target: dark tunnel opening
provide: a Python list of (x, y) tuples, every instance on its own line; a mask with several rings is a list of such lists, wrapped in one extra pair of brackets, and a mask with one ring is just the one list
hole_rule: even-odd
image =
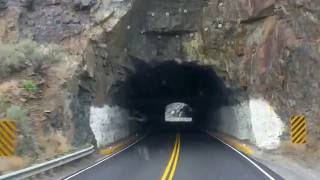
[[(210, 111), (214, 109), (218, 108), (227, 103), (228, 97), (230, 94), (221, 79), (217, 76), (212, 67), (206, 66), (201, 66), (195, 63), (178, 63), (174, 61), (168, 61), (160, 63), (146, 63), (136, 59), (134, 65), (136, 67), (136, 71), (130, 75), (125, 81), (119, 83), (112, 88), (119, 89), (112, 94), (114, 103), (130, 110), (132, 114), (138, 114), (146, 118), (146, 122), (142, 123), (143, 128), (154, 128), (164, 130), (170, 130), (179, 128), (196, 130), (204, 126), (209, 118)], [(165, 108), (169, 103), (181, 102), (189, 105), (192, 109), (192, 123), (180, 122), (176, 123), (172, 123), (165, 122)]]

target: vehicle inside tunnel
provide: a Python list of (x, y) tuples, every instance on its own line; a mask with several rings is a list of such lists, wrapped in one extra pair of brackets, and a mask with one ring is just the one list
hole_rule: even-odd
[[(195, 63), (184, 63), (180, 64), (174, 61), (168, 61), (163, 63), (149, 64), (139, 62), (136, 72), (129, 76), (125, 81), (117, 83), (112, 91), (114, 94), (110, 95), (114, 98), (114, 103), (146, 118), (146, 120), (142, 127), (156, 127), (164, 130), (173, 126), (181, 128), (182, 127), (187, 127), (190, 129), (198, 129), (205, 125), (207, 120), (210, 119), (209, 112), (226, 104), (231, 93), (227, 89), (222, 81), (217, 76), (212, 68), (204, 66), (200, 66)], [(182, 102), (190, 106), (193, 112), (189, 116), (193, 119), (192, 123), (182, 122), (169, 123), (165, 121), (165, 114), (166, 106), (176, 102)]]

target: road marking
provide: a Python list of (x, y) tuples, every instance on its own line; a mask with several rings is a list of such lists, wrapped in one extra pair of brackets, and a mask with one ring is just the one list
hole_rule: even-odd
[(175, 156), (178, 143), (177, 142), (178, 138), (178, 134), (177, 133), (175, 140), (174, 147), (169, 161), (163, 174), (161, 178), (161, 180), (165, 180), (168, 175), (172, 165), (172, 163), (174, 160)]
[[(178, 160), (180, 149), (180, 133), (178, 133), (177, 132), (176, 137), (173, 150), (169, 161), (163, 174), (161, 178), (161, 180), (172, 180), (174, 175)], [(169, 178), (168, 176), (169, 174)]]
[(170, 175), (168, 179), (171, 180), (173, 179), (176, 169), (179, 157), (180, 149), (180, 140), (181, 142), (180, 138), (180, 134), (178, 134), (178, 143), (177, 147), (178, 146), (174, 162), (173, 167), (171, 171)]
[(274, 178), (262, 168), (257, 164), (245, 155), (230, 145), (226, 143), (222, 140), (216, 136), (215, 135), (211, 135), (209, 132), (205, 132), (210, 136), (217, 139), (218, 140), (222, 143), (229, 147), (240, 155), (247, 160), (258, 169), (266, 176), (271, 180), (275, 180), (275, 178)]
[(117, 155), (133, 146), (139, 142), (147, 136), (144, 136), (140, 138), (131, 144), (129, 146), (114, 154), (106, 157), (101, 160), (100, 160), (96, 163), (84, 169), (79, 171), (72, 175), (65, 178), (64, 179), (64, 180), (68, 180), (88, 170), (96, 166), (109, 159)]

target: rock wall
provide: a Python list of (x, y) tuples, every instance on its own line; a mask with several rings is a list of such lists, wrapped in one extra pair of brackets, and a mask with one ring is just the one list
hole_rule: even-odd
[[(209, 7), (205, 16), (204, 29), (209, 34), (202, 38), (208, 40), (206, 45), (213, 64), (221, 64), (216, 66), (217, 72), (222, 72), (220, 75), (226, 79), (233, 87), (237, 86), (244, 89), (251, 96), (258, 98), (263, 98), (267, 100), (285, 124), (288, 124), (290, 117), (296, 114), (303, 114), (307, 116), (311, 132), (311, 136), (319, 137), (319, 128), (317, 118), (317, 104), (319, 91), (316, 90), (320, 83), (316, 80), (319, 74), (312, 69), (319, 66), (319, 42), (315, 39), (319, 39), (319, 1), (266, 1), (263, 3), (253, 0), (244, 1), (222, 1), (219, 5), (218, 1), (209, 1), (213, 3)], [(286, 127), (286, 132), (284, 138), (288, 137), (288, 130)], [(212, 17), (218, 17), (212, 24)], [(211, 54), (216, 51), (221, 51), (222, 53)], [(225, 59), (222, 61), (218, 59)]]

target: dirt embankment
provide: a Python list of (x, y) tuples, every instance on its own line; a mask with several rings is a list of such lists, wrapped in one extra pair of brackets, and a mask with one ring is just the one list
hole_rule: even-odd
[(65, 99), (67, 96), (67, 84), (73, 77), (80, 61), (79, 57), (71, 55), (62, 46), (50, 44), (39, 44), (30, 40), (23, 40), (17, 43), (0, 43), (0, 119), (12, 120), (16, 122), (18, 128), (17, 137), (17, 143), (15, 152), (17, 156), (8, 158), (4, 157), (0, 157), (1, 161), (6, 162), (6, 166), (0, 167), (0, 171), (5, 171), (17, 169), (32, 163), (43, 161), (68, 152), (73, 149), (70, 138), (73, 132), (71, 122), (64, 118), (64, 113)]

